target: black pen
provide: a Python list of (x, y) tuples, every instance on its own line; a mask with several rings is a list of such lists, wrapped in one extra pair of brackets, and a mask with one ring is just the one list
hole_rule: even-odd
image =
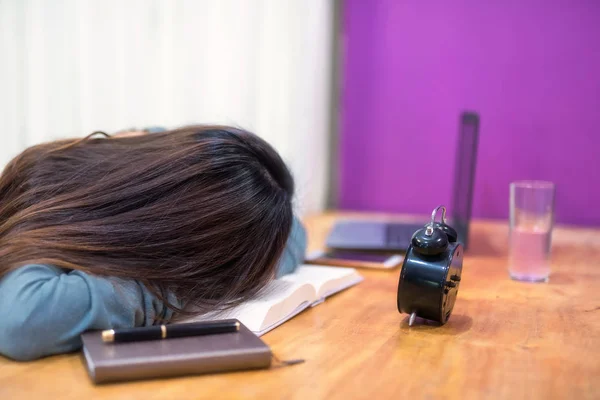
[(228, 320), (212, 321), (176, 324), (122, 329), (112, 329), (102, 331), (102, 341), (106, 343), (121, 342), (133, 342), (151, 340), (159, 340), (171, 338), (177, 338), (193, 336), (228, 333), (238, 332), (240, 328), (240, 321), (233, 319)]

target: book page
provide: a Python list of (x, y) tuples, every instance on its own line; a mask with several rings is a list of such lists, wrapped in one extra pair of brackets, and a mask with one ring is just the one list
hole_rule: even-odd
[(263, 331), (270, 327), (278, 325), (284, 322), (295, 315), (294, 312), (305, 303), (310, 305), (316, 298), (316, 293), (313, 287), (303, 282), (291, 282), (279, 279), (271, 282), (259, 297), (258, 302), (267, 302), (270, 306), (261, 324), (260, 331)]
[(311, 303), (316, 299), (316, 294), (314, 288), (301, 282), (292, 282), (279, 279), (271, 282), (253, 299), (238, 306), (231, 309), (218, 312), (208, 313), (197, 317), (193, 317), (181, 322), (188, 322), (203, 321), (236, 318), (252, 331), (256, 333), (283, 322), (293, 316), (295, 310), (299, 308), (303, 303)]
[(258, 331), (253, 331), (257, 336), (261, 336), (274, 329), (299, 314), (307, 308), (311, 306), (311, 304), (309, 301), (305, 301), (300, 304), (291, 312), (287, 316), (282, 319), (280, 319), (275, 322), (271, 324), (266, 324), (268, 323), (263, 324), (262, 330)]
[(253, 299), (232, 309), (219, 312), (210, 313), (184, 320), (183, 322), (189, 322), (236, 318), (252, 331), (259, 336), (280, 325), (310, 306), (314, 306), (323, 300), (323, 298), (347, 288), (361, 281), (362, 277), (352, 268), (348, 268), (324, 266), (302, 265), (293, 273), (272, 281)]
[(292, 274), (284, 276), (280, 280), (297, 283), (302, 282), (311, 284), (315, 289), (317, 296), (317, 300), (342, 290), (361, 281), (362, 279), (355, 269), (351, 268), (310, 265), (302, 265)]

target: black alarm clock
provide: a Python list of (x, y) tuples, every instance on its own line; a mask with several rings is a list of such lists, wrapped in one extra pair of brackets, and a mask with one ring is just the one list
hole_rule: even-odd
[[(410, 314), (409, 326), (413, 325), (416, 317), (434, 321), (445, 324), (451, 316), (460, 285), (463, 259), (463, 247), (458, 240), (457, 232), (446, 223), (446, 207), (439, 206), (432, 212), (431, 221), (425, 227), (415, 232), (412, 238), (403, 263), (400, 275), (397, 297), (397, 306), (400, 313)], [(435, 222), (438, 210), (442, 210), (441, 222)]]

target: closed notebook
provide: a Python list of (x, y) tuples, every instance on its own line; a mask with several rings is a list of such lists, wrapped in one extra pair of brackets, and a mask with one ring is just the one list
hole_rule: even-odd
[(82, 335), (84, 357), (90, 377), (97, 383), (177, 376), (263, 368), (268, 368), (271, 364), (272, 353), (269, 347), (241, 323), (239, 332), (161, 340), (105, 344), (101, 338), (101, 332), (87, 332)]
[(286, 275), (269, 283), (265, 289), (255, 298), (227, 311), (206, 314), (202, 316), (188, 319), (182, 322), (225, 319), (235, 318), (239, 320), (258, 336), (262, 335), (282, 324), (300, 313), (309, 307), (314, 306), (322, 302), (329, 296), (355, 285), (364, 279), (352, 268), (306, 265), (302, 265), (292, 274)]

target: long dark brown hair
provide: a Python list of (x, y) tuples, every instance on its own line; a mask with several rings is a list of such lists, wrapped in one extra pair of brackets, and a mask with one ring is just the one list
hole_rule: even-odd
[[(78, 270), (97, 275), (135, 279), (142, 282), (163, 299), (172, 294), (183, 304), (193, 304), (195, 309), (207, 310), (236, 304), (255, 294), (274, 276), (277, 262), (285, 246), (293, 222), (292, 201), (294, 186), (292, 176), (277, 152), (263, 140), (249, 132), (225, 126), (191, 126), (166, 132), (133, 137), (116, 138), (90, 137), (80, 140), (57, 141), (29, 148), (9, 163), (0, 177), (0, 276), (27, 264), (47, 264), (68, 270)], [(182, 311), (175, 304), (168, 304), (177, 311)]]

